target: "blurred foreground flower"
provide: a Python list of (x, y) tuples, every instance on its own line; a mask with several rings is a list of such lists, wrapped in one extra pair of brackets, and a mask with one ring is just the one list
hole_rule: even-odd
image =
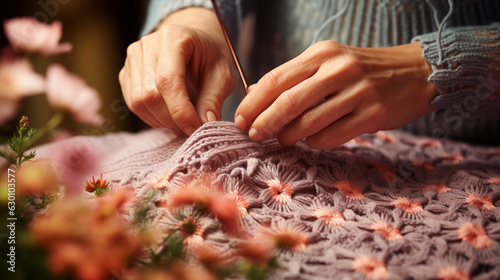
[(43, 55), (52, 55), (69, 52), (73, 49), (71, 43), (59, 43), (62, 36), (62, 22), (56, 21), (50, 25), (39, 21), (31, 17), (24, 17), (22, 18), (16, 18), (4, 21), (4, 29), (6, 36), (13, 47), (27, 53), (39, 53)]
[(56, 108), (69, 111), (74, 118), (79, 122), (96, 126), (101, 126), (103, 122), (103, 118), (98, 112), (102, 106), (99, 94), (96, 90), (88, 86), (83, 79), (76, 75), (68, 72), (62, 65), (54, 64), (47, 69), (47, 97), (50, 105)]
[[(108, 203), (104, 201), (93, 208), (81, 200), (63, 200), (55, 205), (43, 216), (34, 219), (30, 229), (37, 243), (47, 251), (49, 269), (58, 276), (68, 273), (76, 279), (85, 280), (93, 280), (108, 279), (112, 271), (120, 271), (132, 263), (141, 251), (141, 242), (137, 235), (129, 233), (127, 224), (117, 214), (122, 203)], [(110, 205), (116, 209), (109, 209)], [(110, 196), (109, 201), (114, 201)]]
[(55, 190), (57, 186), (57, 178), (49, 162), (44, 160), (36, 160), (28, 162), (17, 169), (17, 186), (16, 188), (19, 194), (24, 195), (41, 195), (47, 192)]

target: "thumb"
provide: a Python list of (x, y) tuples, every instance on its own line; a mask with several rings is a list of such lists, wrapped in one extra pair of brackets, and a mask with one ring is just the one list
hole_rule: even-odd
[(222, 118), (221, 116), (222, 106), (225, 99), (233, 90), (235, 86), (235, 82), (231, 81), (231, 79), (227, 77), (223, 78), (219, 76), (220, 77), (207, 77), (202, 84), (199, 94), (198, 98), (195, 105), (199, 116), (203, 123), (221, 120)]

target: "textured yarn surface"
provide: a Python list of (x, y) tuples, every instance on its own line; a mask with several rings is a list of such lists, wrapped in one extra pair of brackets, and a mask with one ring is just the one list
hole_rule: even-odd
[[(132, 187), (137, 196), (143, 196), (153, 188), (158, 192), (151, 204), (154, 209), (148, 219), (149, 223), (165, 228), (173, 226), (173, 218), (160, 207), (173, 191), (184, 187), (189, 180), (209, 174), (216, 174), (214, 184), (220, 184), (225, 192), (233, 193), (240, 198), (243, 215), (240, 219), (243, 229), (250, 234), (266, 229), (292, 233), (306, 241), (297, 250), (280, 254), (279, 261), (286, 269), (271, 277), (273, 279), (462, 279), (469, 274), (472, 279), (500, 279), (500, 149), (476, 146), (450, 141), (438, 141), (401, 132), (382, 132), (372, 135), (364, 135), (336, 149), (326, 150), (312, 150), (301, 142), (291, 147), (283, 147), (274, 138), (262, 143), (254, 142), (231, 122), (213, 122), (204, 125), (188, 138), (168, 130), (150, 130), (136, 134), (120, 133), (97, 137), (79, 137), (69, 140), (72, 144), (89, 143), (102, 155), (101, 169), (111, 188)], [(204, 229), (203, 240), (223, 250), (234, 246), (237, 237), (227, 238), (211, 221), (199, 220)], [(58, 145), (52, 144), (38, 149), (39, 157), (48, 156)], [(368, 272), (377, 269), (388, 270), (376, 277)], [(460, 278), (442, 278), (444, 274)], [(130, 212), (125, 218), (132, 219)]]

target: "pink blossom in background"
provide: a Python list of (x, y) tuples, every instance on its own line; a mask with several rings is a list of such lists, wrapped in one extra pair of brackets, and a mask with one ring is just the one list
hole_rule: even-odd
[(25, 97), (43, 93), (45, 86), (45, 81), (43, 77), (35, 72), (34, 71), (32, 66), (28, 61), (17, 55), (12, 47), (5, 47), (0, 50), (0, 124), (1, 124), (9, 120), (16, 115), (20, 100)]
[(49, 104), (55, 108), (63, 109), (69, 111), (75, 119), (77, 121), (86, 124), (90, 124), (96, 126), (101, 126), (104, 119), (98, 112), (102, 105), (99, 93), (94, 89), (88, 86), (83, 79), (76, 75), (69, 72), (62, 66), (58, 64), (52, 64), (47, 71), (47, 87), (46, 92)]
[(1, 125), (9, 121), (16, 116), (17, 113), (19, 108), (19, 102), (17, 101), (6, 99), (0, 98), (0, 125)]
[(62, 36), (62, 23), (58, 21), (48, 24), (41, 22), (31, 17), (23, 17), (6, 20), (4, 22), (4, 30), (7, 38), (14, 48), (18, 49), (23, 52), (32, 53), (39, 53), (43, 55), (52, 55), (71, 52), (72, 48), (71, 42), (59, 43)]
[(65, 197), (71, 197), (77, 195), (83, 192), (85, 185), (85, 181), (87, 180), (97, 172), (99, 160), (97, 151), (95, 149), (90, 143), (84, 140), (75, 140), (73, 141), (66, 141), (54, 147), (55, 150), (52, 152), (51, 162), (55, 172), (58, 176), (60, 181), (65, 187)]

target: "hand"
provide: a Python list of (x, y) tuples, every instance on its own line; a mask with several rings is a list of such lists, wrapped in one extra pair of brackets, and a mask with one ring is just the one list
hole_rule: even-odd
[(119, 79), (126, 104), (137, 115), (152, 127), (160, 127), (179, 128), (185, 133), (190, 135), (203, 123), (220, 119), (223, 101), (231, 92), (235, 85), (235, 79), (234, 66), (227, 46), (215, 14), (207, 9), (197, 7), (183, 9), (168, 16), (160, 25), (157, 30), (129, 46), (125, 63), (119, 75)]
[(382, 48), (361, 48), (345, 46), (333, 41), (324, 41), (315, 44), (297, 57), (266, 74), (257, 84), (250, 87), (249, 92), (236, 111), (235, 118), (236, 125), (242, 129), (249, 129), (249, 136), (256, 141), (261, 141), (277, 134), (279, 142), (284, 145), (291, 145), (305, 137), (308, 145), (313, 148), (332, 148), (344, 143), (362, 134), (401, 127), (431, 111), (430, 101), (436, 92), (434, 85), (427, 80), (432, 71), (430, 64), (422, 58), (422, 51), (419, 42), (394, 47)]

